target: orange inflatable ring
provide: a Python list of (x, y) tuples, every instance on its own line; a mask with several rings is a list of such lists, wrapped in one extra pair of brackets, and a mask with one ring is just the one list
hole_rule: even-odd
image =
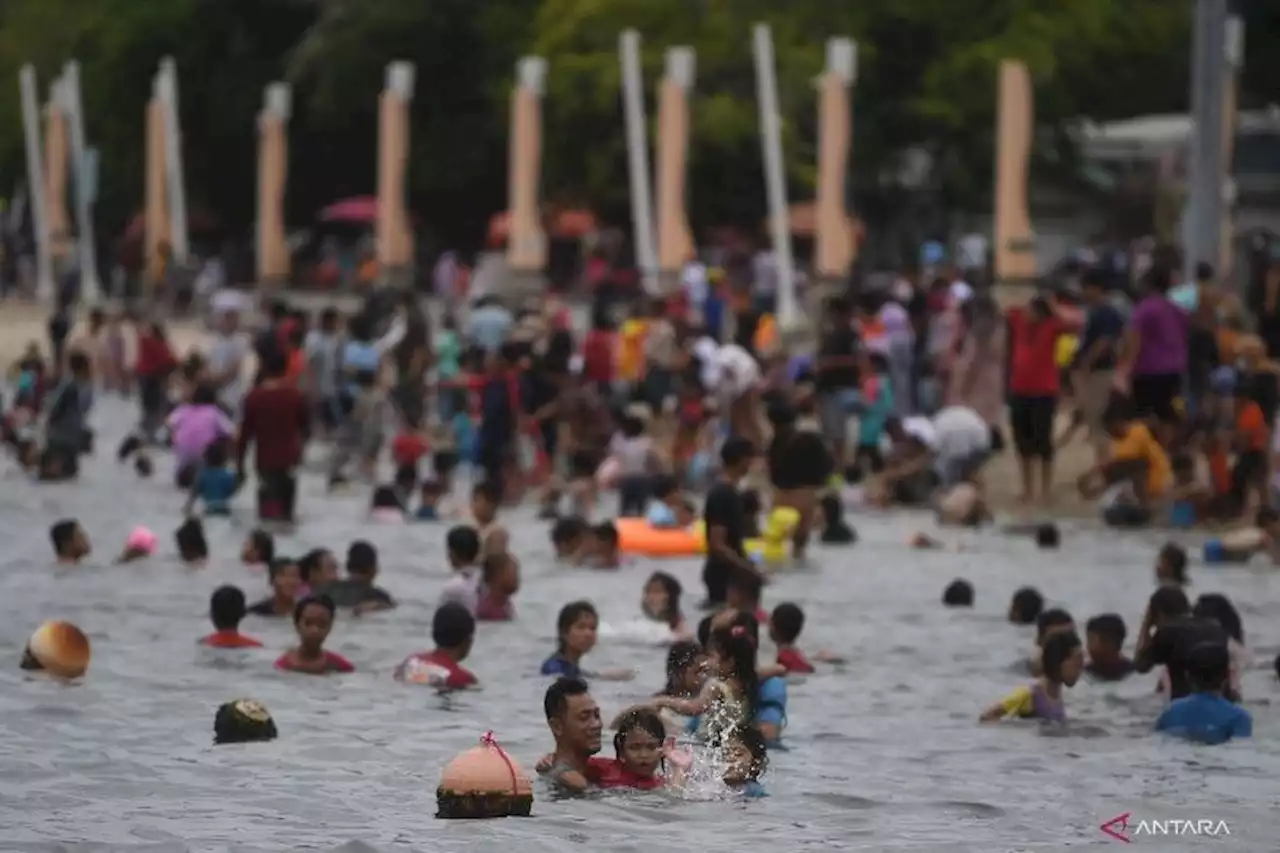
[(695, 556), (704, 554), (706, 549), (705, 537), (700, 523), (692, 529), (662, 529), (653, 527), (643, 518), (621, 518), (613, 521), (619, 537), (619, 548), (622, 553), (653, 557), (672, 557)]

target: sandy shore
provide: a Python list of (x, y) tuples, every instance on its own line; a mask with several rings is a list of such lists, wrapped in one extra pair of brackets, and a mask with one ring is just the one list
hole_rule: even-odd
[[(1095, 503), (1081, 500), (1074, 483), (1093, 463), (1093, 452), (1082, 431), (1070, 445), (1059, 452), (1056, 462), (1052, 504), (1046, 507), (1029, 506), (1020, 500), (1021, 487), (1016, 457), (1010, 448), (990, 462), (983, 471), (993, 507), (999, 512), (1020, 516), (1095, 517), (1097, 512)], [(19, 358), (30, 342), (38, 342), (43, 352), (48, 352), (47, 310), (32, 303), (6, 301), (0, 305), (0, 363), (7, 367)], [(204, 350), (211, 336), (198, 320), (166, 322), (166, 328), (178, 357), (194, 350)], [(1064, 413), (1059, 416), (1059, 432), (1066, 429), (1069, 416)], [(1006, 423), (1005, 436), (1011, 435)]]

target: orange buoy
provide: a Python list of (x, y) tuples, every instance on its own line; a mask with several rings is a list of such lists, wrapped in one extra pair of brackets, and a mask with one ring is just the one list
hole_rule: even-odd
[(480, 745), (460, 753), (443, 768), (437, 794), (437, 819), (475, 819), (530, 815), (533, 801), (532, 786), (528, 776), (497, 742), (490, 731), (481, 740)]
[(86, 635), (75, 625), (65, 621), (49, 621), (42, 624), (29, 638), (20, 666), (24, 670), (45, 671), (59, 678), (72, 679), (81, 677), (87, 670), (91, 655), (90, 643)]

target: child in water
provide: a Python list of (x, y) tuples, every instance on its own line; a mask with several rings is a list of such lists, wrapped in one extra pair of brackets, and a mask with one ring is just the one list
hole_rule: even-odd
[(203, 566), (208, 557), (209, 551), (202, 523), (199, 518), (187, 518), (175, 532), (175, 542), (180, 559), (189, 567), (198, 568)]
[(299, 566), (292, 558), (283, 557), (272, 560), (269, 566), (269, 580), (273, 595), (258, 602), (249, 608), (248, 612), (255, 615), (269, 617), (283, 617), (295, 612), (295, 603), (298, 599), (300, 588), (304, 581)]
[(651, 527), (659, 529), (683, 529), (694, 523), (695, 515), (685, 499), (678, 481), (670, 475), (658, 475), (653, 482), (653, 499), (649, 504), (646, 514), (646, 520)]
[(299, 645), (285, 652), (275, 663), (275, 669), (317, 675), (325, 675), (332, 672), (349, 673), (354, 671), (354, 665), (341, 655), (324, 649), (323, 645), (331, 630), (335, 614), (335, 604), (324, 595), (300, 600), (294, 610), (294, 622), (299, 638)]
[(210, 601), (210, 619), (216, 631), (200, 639), (199, 644), (216, 648), (254, 648), (261, 647), (262, 643), (255, 639), (240, 633), (239, 626), (247, 612), (244, 593), (236, 586), (220, 586), (212, 595)]
[(580, 562), (589, 568), (606, 569), (615, 569), (621, 565), (621, 556), (619, 548), (619, 535), (615, 525), (607, 521), (590, 527), (587, 532), (584, 547), (580, 553)]
[[(601, 767), (596, 783), (603, 788), (625, 788), (649, 790), (661, 787), (669, 783), (678, 784), (690, 763), (690, 756), (675, 749), (674, 739), (668, 740), (662, 719), (652, 709), (640, 707), (630, 710), (623, 714), (616, 726), (617, 732), (614, 738), (615, 760)], [(663, 776), (670, 758), (671, 776)]]
[(579, 516), (569, 516), (559, 519), (553, 524), (550, 536), (557, 559), (573, 564), (579, 563), (587, 544), (589, 529), (588, 521)]
[(404, 520), (406, 509), (397, 491), (393, 486), (385, 485), (379, 485), (372, 492), (369, 516), (371, 520), (392, 522)]
[(659, 571), (653, 573), (644, 586), (642, 600), (642, 611), (647, 618), (667, 624), (674, 636), (688, 636), (687, 624), (680, 605), (682, 587), (678, 580), (668, 573)]
[(155, 551), (158, 544), (158, 537), (149, 529), (139, 525), (133, 529), (127, 539), (124, 547), (120, 555), (117, 559), (117, 563), (124, 563), (133, 562), (151, 556)]
[(202, 466), (194, 478), (186, 506), (185, 513), (190, 515), (197, 501), (202, 502), (204, 514), (211, 516), (226, 516), (231, 514), (231, 500), (239, 488), (240, 484), (234, 472), (229, 469), (226, 445), (219, 441), (209, 445), (204, 453)]
[(1173, 700), (1156, 721), (1156, 730), (1197, 742), (1214, 745), (1223, 743), (1234, 738), (1252, 737), (1252, 718), (1246, 710), (1228, 700), (1223, 694), (1229, 686), (1230, 656), (1226, 647), (1219, 643), (1199, 643), (1188, 652), (1188, 670), (1193, 691), (1190, 695)]
[(1118, 614), (1110, 613), (1091, 618), (1086, 625), (1086, 641), (1088, 656), (1086, 671), (1093, 679), (1104, 681), (1119, 681), (1134, 672), (1134, 666), (1132, 660), (1125, 656), (1122, 650), (1127, 631), (1123, 620)]
[[(777, 662), (787, 673), (806, 674), (816, 672), (815, 668), (795, 644), (804, 626), (805, 614), (799, 606), (793, 603), (783, 603), (776, 606), (768, 621), (770, 638), (778, 648)], [(822, 663), (844, 663), (842, 658), (821, 650), (813, 654), (813, 660)]]
[(1186, 571), (1188, 559), (1187, 552), (1176, 543), (1170, 542), (1164, 545), (1158, 553), (1155, 566), (1155, 578), (1158, 585), (1182, 588), (1188, 585), (1189, 581)]
[[(564, 678), (581, 679), (589, 675), (580, 667), (583, 657), (593, 649), (596, 643), (598, 626), (598, 613), (589, 601), (581, 600), (564, 605), (558, 616), (557, 622), (558, 650), (543, 662), (540, 670), (542, 675)], [(635, 674), (626, 670), (607, 670), (589, 676), (606, 680), (628, 680)]]
[(751, 725), (755, 711), (755, 700), (760, 686), (756, 666), (756, 645), (742, 625), (728, 625), (711, 630), (709, 661), (713, 677), (704, 687), (699, 696), (692, 699), (670, 696), (657, 696), (651, 703), (654, 708), (666, 708), (691, 718), (689, 727), (702, 739), (713, 744), (721, 744), (726, 734), (736, 727)]
[(423, 482), (420, 489), (420, 496), (419, 505), (413, 514), (416, 521), (435, 521), (440, 519), (439, 506), (442, 492), (439, 482), (429, 478)]
[(250, 568), (261, 571), (268, 568), (275, 556), (274, 539), (271, 534), (261, 529), (255, 529), (249, 533), (242, 546), (241, 555), (241, 562)]
[(1042, 654), (1042, 675), (1030, 685), (1018, 688), (1008, 696), (985, 710), (979, 718), (982, 723), (1008, 717), (1029, 718), (1062, 722), (1066, 717), (1062, 694), (1064, 686), (1071, 687), (1076, 683), (1084, 666), (1083, 648), (1077, 635), (1072, 631), (1059, 631), (1050, 634), (1044, 642)]
[(1014, 625), (1034, 625), (1042, 613), (1044, 604), (1042, 595), (1033, 587), (1022, 587), (1017, 590), (1012, 597), (1008, 612), (1008, 620)]
[(1041, 671), (1041, 658), (1044, 644), (1048, 637), (1056, 633), (1075, 632), (1075, 622), (1068, 612), (1060, 608), (1052, 608), (1041, 613), (1036, 621), (1036, 627), (1037, 633), (1034, 646), (1028, 662), (1028, 667), (1032, 675), (1039, 675)]
[(439, 607), (433, 617), (432, 636), (435, 647), (431, 652), (422, 652), (411, 655), (396, 668), (395, 675), (397, 680), (448, 690), (464, 689), (478, 683), (476, 676), (460, 665), (471, 652), (476, 626), (475, 619), (463, 604), (451, 602)]
[(514, 619), (513, 599), (519, 588), (519, 563), (513, 555), (504, 552), (489, 555), (482, 563), (476, 610), (476, 618), (482, 621), (510, 621)]
[(725, 739), (725, 756), (728, 766), (722, 778), (725, 785), (745, 798), (764, 798), (768, 794), (758, 780), (768, 767), (767, 748), (764, 736), (753, 726), (739, 726), (730, 731)]

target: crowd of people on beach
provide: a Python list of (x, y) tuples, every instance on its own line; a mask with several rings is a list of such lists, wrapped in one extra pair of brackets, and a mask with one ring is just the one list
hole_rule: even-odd
[[(276, 303), (248, 330), (243, 300), (213, 298), (216, 328), (207, 350), (177, 354), (161, 326), (94, 308), (81, 328), (54, 329), (48, 358), (35, 346), (14, 368), (3, 433), (19, 465), (40, 481), (72, 480), (95, 445), (91, 416), (95, 394), (133, 394), (139, 403), (138, 427), (120, 441), (116, 455), (142, 478), (154, 477), (160, 456), (172, 456), (177, 555), (192, 567), (211, 559), (203, 526), (235, 512), (246, 483), (253, 482), (258, 526), (246, 537), (240, 559), (266, 573), (271, 593), (254, 605), (233, 585), (212, 593), (207, 647), (234, 649), (260, 645), (239, 629), (246, 616), (293, 620), (299, 641), (276, 660), (277, 669), (316, 675), (353, 671), (353, 663), (325, 646), (339, 614), (395, 610), (396, 600), (378, 585), (379, 553), (367, 540), (349, 543), (344, 563), (323, 547), (296, 558), (277, 553), (276, 536), (297, 528), (298, 480), (308, 445), (324, 446), (329, 490), (368, 489), (370, 523), (448, 524), (442, 559), (453, 569), (432, 620), (433, 648), (407, 656), (394, 677), (440, 690), (466, 689), (479, 681), (465, 666), (480, 622), (514, 620), (522, 566), (502, 513), (530, 498), (560, 561), (592, 570), (616, 570), (667, 557), (703, 558), (704, 619), (694, 620), (678, 579), (654, 570), (641, 587), (642, 612), (671, 630), (664, 689), (613, 718), (615, 758), (598, 759), (604, 720), (587, 683), (633, 673), (588, 667), (600, 620), (590, 600), (567, 602), (556, 621), (556, 646), (539, 667), (551, 682), (543, 708), (556, 745), (538, 770), (564, 790), (677, 784), (691, 759), (671, 738), (687, 736), (720, 750), (725, 784), (752, 797), (787, 724), (787, 677), (841, 663), (837, 655), (799, 650), (806, 613), (795, 603), (762, 606), (770, 576), (797, 563), (828, 560), (858, 537), (846, 517), (902, 507), (930, 508), (945, 532), (911, 537), (908, 547), (943, 548), (946, 529), (989, 525), (998, 510), (986, 480), (987, 464), (1008, 446), (1018, 459), (1023, 506), (1047, 512), (1055, 500), (1054, 453), (1084, 430), (1097, 461), (1074, 485), (1113, 527), (1223, 525), (1203, 551), (1206, 563), (1280, 558), (1280, 518), (1273, 508), (1277, 365), (1269, 334), (1249, 335), (1205, 267), (1196, 282), (1178, 283), (1172, 259), (1148, 269), (1132, 303), (1097, 270), (1082, 270), (1078, 287), (1044, 294), (1002, 311), (992, 290), (943, 269), (917, 284), (903, 277), (887, 292), (834, 295), (826, 304), (814, 355), (790, 353), (769, 302), (714, 270), (704, 288), (595, 305), (585, 332), (554, 294), (523, 310), (483, 297), (431, 329), (413, 296), (347, 317), (330, 308), (313, 318)], [(1124, 655), (1127, 627), (1116, 613), (1089, 618), (1083, 643), (1073, 617), (1028, 587), (1014, 594), (1008, 619), (1036, 629), (1027, 683), (980, 715), (1065, 721), (1064, 692), (1082, 676), (1111, 681), (1160, 667), (1168, 704), (1156, 728), (1213, 744), (1252, 733), (1238, 674), (1249, 665), (1239, 613), (1222, 594), (1186, 597), (1188, 553), (1172, 543), (1156, 556), (1156, 582), (1130, 658)], [(58, 562), (76, 565), (90, 553), (89, 535), (75, 519), (64, 519), (49, 531)], [(1022, 510), (1002, 532), (1059, 548), (1059, 528)], [(127, 536), (120, 561), (147, 559), (160, 549), (160, 537), (141, 526)], [(219, 715), (219, 742), (257, 737), (275, 726), (242, 725), (233, 709)], [(972, 606), (973, 588), (959, 579), (942, 593), (948, 607)], [(1280, 294), (1279, 269), (1265, 295), (1272, 317)], [(469, 501), (454, 475), (470, 470)]]

